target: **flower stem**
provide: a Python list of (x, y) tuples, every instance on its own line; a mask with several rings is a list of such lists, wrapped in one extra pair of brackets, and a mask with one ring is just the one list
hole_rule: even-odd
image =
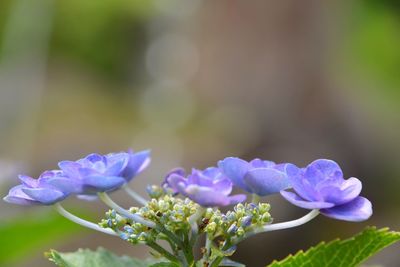
[(156, 224), (153, 222), (145, 219), (141, 216), (137, 214), (134, 214), (116, 204), (105, 192), (101, 192), (103, 193), (98, 193), (99, 198), (106, 204), (117, 212), (126, 217), (133, 220), (134, 221), (142, 224), (151, 228), (155, 228)]
[(206, 238), (205, 249), (205, 253), (204, 257), (208, 262), (208, 260), (210, 256), (211, 251), (212, 241), (209, 237), (209, 235), (207, 235)]
[(154, 242), (148, 242), (147, 245), (159, 253), (172, 262), (179, 263), (179, 262), (178, 258), (173, 255), (165, 249), (156, 243)]
[(217, 256), (211, 264), (210, 267), (216, 267), (220, 266), (220, 264), (222, 261), (224, 257), (220, 256), (218, 256), (218, 258)]
[(126, 193), (139, 203), (143, 205), (145, 205), (149, 202), (148, 201), (133, 190), (126, 185), (125, 185), (122, 187)]
[(55, 204), (54, 205), (54, 209), (55, 208), (57, 212), (66, 218), (82, 226), (98, 231), (111, 235), (118, 236), (118, 234), (113, 231), (114, 230), (103, 228), (96, 224), (85, 220), (78, 217), (72, 214), (67, 211), (58, 203), (57, 203)]
[(315, 209), (310, 212), (304, 216), (298, 219), (286, 222), (266, 225), (256, 228), (253, 230), (246, 233), (243, 237), (239, 238), (233, 239), (233, 244), (236, 244), (242, 241), (247, 238), (259, 233), (267, 232), (271, 231), (280, 230), (286, 229), (299, 226), (308, 222), (315, 218), (315, 217), (319, 215), (319, 209)]
[(191, 232), (190, 245), (193, 246), (197, 239), (198, 235), (198, 225), (197, 221), (201, 218), (205, 211), (206, 210), (202, 207), (199, 207), (195, 213), (189, 217), (188, 221), (191, 227)]

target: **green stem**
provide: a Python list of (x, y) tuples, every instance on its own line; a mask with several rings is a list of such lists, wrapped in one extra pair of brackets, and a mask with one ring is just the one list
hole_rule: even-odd
[(184, 234), (184, 248), (182, 248), (186, 251), (185, 253), (185, 257), (186, 257), (190, 267), (194, 262), (193, 247), (191, 244), (188, 233), (186, 231)]
[(210, 267), (218, 267), (219, 265), (222, 261), (224, 257), (220, 256), (218, 256), (218, 258), (217, 256), (211, 264)]
[(203, 215), (205, 211), (206, 210), (202, 207), (199, 207), (195, 213), (189, 217), (188, 221), (191, 227), (191, 236), (189, 244), (193, 247), (197, 240), (198, 236), (198, 221)]
[(165, 249), (156, 243), (154, 242), (148, 242), (147, 245), (159, 253), (172, 262), (178, 263), (180, 262), (178, 258), (173, 255)]
[(184, 248), (184, 244), (180, 238), (178, 237), (173, 233), (167, 230), (163, 225), (159, 224), (157, 224), (155, 228), (155, 229), (164, 234), (171, 240), (179, 247), (182, 249)]
[(232, 240), (233, 242), (231, 243), (236, 244), (242, 241), (247, 238), (259, 233), (267, 232), (271, 231), (280, 230), (286, 229), (299, 226), (308, 222), (315, 218), (315, 217), (319, 215), (319, 210), (315, 209), (314, 209), (304, 216), (298, 219), (286, 222), (279, 223), (273, 224), (269, 224), (256, 228), (251, 231), (247, 232), (245, 235), (240, 238), (236, 238)]
[(119, 235), (112, 230), (107, 228), (103, 228), (96, 224), (85, 220), (74, 215), (70, 213), (63, 208), (60, 203), (56, 203), (55, 205), (54, 203), (54, 207), (57, 211), (57, 212), (66, 218), (82, 226), (101, 232), (111, 235), (117, 236)]
[(212, 241), (207, 234), (206, 241), (206, 246), (205, 244), (206, 251), (206, 256), (207, 260), (209, 259), (211, 251)]

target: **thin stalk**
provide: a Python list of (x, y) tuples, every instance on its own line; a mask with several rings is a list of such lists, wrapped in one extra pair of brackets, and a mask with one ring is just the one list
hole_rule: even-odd
[(153, 222), (145, 219), (141, 216), (137, 214), (133, 214), (127, 210), (121, 207), (117, 204), (104, 192), (100, 193), (98, 193), (99, 198), (107, 205), (112, 208), (117, 212), (126, 217), (151, 228), (156, 228), (157, 225)]
[(193, 264), (194, 260), (193, 250), (193, 246), (190, 243), (189, 235), (188, 232), (185, 231), (183, 234), (184, 238), (183, 237), (184, 248), (183, 248), (185, 251), (185, 255), (190, 266)]
[(139, 203), (143, 205), (145, 205), (149, 202), (148, 201), (133, 190), (126, 185), (125, 185), (122, 187), (126, 193)]
[(212, 241), (207, 234), (205, 246), (206, 252), (205, 250), (205, 255), (204, 255), (206, 260), (208, 261), (210, 255), (211, 249)]
[(173, 233), (167, 230), (162, 224), (157, 224), (155, 228), (160, 232), (164, 234), (178, 246), (179, 248), (184, 249), (184, 244), (180, 238)]
[(198, 225), (197, 221), (201, 218), (205, 211), (206, 210), (202, 207), (199, 207), (195, 213), (189, 217), (188, 221), (191, 227), (191, 233), (190, 244), (192, 247), (195, 243), (197, 239), (198, 235)]
[(179, 263), (179, 259), (173, 255), (165, 249), (156, 243), (154, 242), (148, 242), (147, 245), (159, 253), (172, 262), (174, 262)]
[(298, 219), (286, 222), (279, 223), (266, 225), (254, 229), (254, 230), (247, 232), (244, 236), (240, 238), (234, 239), (232, 243), (236, 244), (242, 241), (247, 238), (256, 234), (266, 232), (286, 229), (299, 226), (308, 222), (315, 218), (315, 217), (319, 215), (319, 211), (318, 209), (314, 209), (304, 216)]
[(219, 256), (218, 257), (217, 256), (211, 264), (210, 267), (218, 267), (220, 263), (221, 263), (224, 258), (225, 257)]
[(178, 252), (178, 256), (181, 261), (182, 266), (181, 264), (180, 266), (185, 267), (189, 267), (189, 262), (188, 264), (186, 256), (182, 250), (179, 250)]
[(96, 224), (85, 220), (74, 215), (65, 210), (59, 203), (55, 203), (57, 204), (54, 204), (54, 208), (55, 208), (57, 212), (66, 218), (82, 226), (101, 232), (111, 235), (118, 236), (118, 234), (113, 231), (113, 230), (105, 228), (103, 228)]

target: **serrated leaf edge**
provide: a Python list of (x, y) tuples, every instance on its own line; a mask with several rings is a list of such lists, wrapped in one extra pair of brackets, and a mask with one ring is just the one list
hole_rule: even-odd
[[(305, 256), (315, 250), (324, 245), (332, 245), (336, 243), (341, 242), (345, 243), (347, 242), (354, 241), (356, 238), (369, 231), (376, 231), (379, 233), (384, 233), (392, 235), (397, 235), (400, 239), (400, 232), (392, 231), (387, 227), (382, 228), (378, 229), (377, 228), (376, 226), (368, 226), (361, 232), (347, 239), (343, 240), (339, 238), (337, 238), (327, 243), (327, 242), (323, 241), (314, 246), (311, 247), (304, 252), (303, 248), (297, 252), (293, 255), (294, 254), (290, 254), (283, 259), (281, 260), (275, 260), (266, 267), (273, 267), (278, 264), (281, 264), (291, 259), (291, 258), (301, 256), (299, 255)], [(376, 251), (377, 253), (385, 247), (390, 245), (399, 240), (393, 240), (393, 241)], [(368, 259), (368, 258), (372, 256), (372, 254), (361, 261), (359, 262), (361, 263)]]

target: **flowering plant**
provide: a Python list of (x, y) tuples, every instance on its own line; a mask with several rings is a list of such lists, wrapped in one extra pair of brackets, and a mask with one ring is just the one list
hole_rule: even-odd
[[(149, 246), (153, 251), (153, 261), (129, 260), (125, 266), (245, 266), (228, 258), (236, 252), (238, 243), (256, 234), (299, 226), (310, 221), (320, 214), (335, 219), (353, 222), (366, 221), (372, 214), (372, 204), (367, 198), (360, 196), (362, 186), (361, 181), (355, 178), (344, 179), (343, 172), (337, 163), (331, 160), (319, 159), (302, 168), (290, 163), (277, 163), (256, 159), (248, 162), (238, 158), (230, 157), (220, 161), (217, 166), (201, 170), (194, 169), (187, 175), (183, 169), (175, 169), (168, 173), (160, 186), (150, 185), (146, 188), (150, 199), (143, 198), (126, 185), (147, 167), (150, 161), (149, 150), (136, 153), (130, 151), (104, 155), (92, 154), (76, 161), (63, 161), (59, 163), (60, 170), (45, 171), (37, 180), (24, 175), (20, 175), (21, 184), (12, 188), (3, 200), (20, 205), (52, 205), (61, 215), (83, 226), (117, 237), (134, 245), (141, 244)], [(319, 261), (321, 257), (314, 257), (315, 251), (328, 257), (331, 249), (337, 252), (331, 256), (336, 258), (349, 242), (353, 242), (356, 261), (340, 263), (346, 266), (354, 266), (380, 249), (400, 239), (399, 233), (369, 228), (356, 238), (342, 243), (335, 241), (326, 245), (320, 245), (309, 252), (290, 257), (280, 262), (274, 262), (270, 266), (298, 266), (290, 264)], [(61, 201), (74, 195), (84, 200), (99, 199), (110, 207), (101, 222), (97, 224), (87, 221), (68, 212), (61, 206)], [(294, 205), (312, 211), (298, 219), (285, 222), (273, 223), (268, 203), (261, 202), (259, 198), (277, 193)], [(140, 206), (127, 209), (120, 206), (110, 198), (109, 193), (120, 189), (126, 191)], [(100, 250), (96, 252), (80, 251), (72, 255), (76, 257), (93, 257), (97, 253), (116, 265), (126, 260)], [(47, 256), (59, 266), (81, 266), (60, 252), (52, 251)], [(365, 240), (379, 240), (379, 244), (367, 250), (361, 248), (368, 244)], [(246, 194), (231, 194), (234, 186), (251, 195), (251, 200), (246, 200)], [(200, 253), (196, 253), (197, 244), (204, 239), (206, 244), (200, 248)], [(218, 208), (234, 206), (225, 213)], [(332, 266), (325, 262), (314, 266)], [(340, 261), (346, 261), (346, 257), (340, 257)]]

